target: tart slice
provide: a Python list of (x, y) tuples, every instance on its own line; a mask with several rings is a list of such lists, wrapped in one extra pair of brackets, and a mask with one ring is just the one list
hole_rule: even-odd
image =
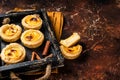
[(79, 42), (80, 38), (79, 34), (75, 32), (72, 34), (72, 35), (65, 39), (60, 41), (60, 44), (65, 46), (66, 47), (70, 47), (74, 45), (78, 42)]
[(6, 24), (2, 26), (1, 25), (0, 31), (0, 35), (3, 40), (7, 42), (12, 42), (17, 41), (20, 37), (22, 30), (22, 29), (19, 25), (11, 24)]
[(42, 26), (42, 20), (39, 16), (38, 14), (34, 14), (32, 15), (28, 15), (23, 18), (21, 24), (22, 22), (22, 24), (25, 30), (26, 29), (40, 29)]
[(21, 37), (21, 41), (24, 45), (25, 46), (29, 48), (36, 48), (40, 46), (42, 44), (44, 40), (44, 36), (42, 32), (38, 30), (34, 30), (30, 29), (31, 30), (27, 30), (22, 33)]
[(26, 51), (25, 51), (24, 47), (17, 43), (10, 43), (10, 44), (6, 46), (6, 47), (2, 49), (1, 54), (1, 58), (5, 63), (10, 64), (16, 63), (20, 62), (24, 60), (26, 55)]

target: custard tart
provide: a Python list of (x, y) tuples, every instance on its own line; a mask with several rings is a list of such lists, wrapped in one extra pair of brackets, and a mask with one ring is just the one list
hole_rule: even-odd
[(0, 35), (3, 40), (7, 42), (12, 42), (17, 41), (20, 37), (22, 30), (22, 29), (19, 25), (11, 24), (4, 24), (6, 25), (2, 25), (0, 28)]
[(6, 47), (2, 49), (1, 54), (1, 58), (4, 62), (8, 64), (12, 64), (20, 62), (24, 60), (26, 55), (26, 53), (25, 48), (21, 45), (17, 43), (10, 43), (10, 44), (6, 46)]
[(69, 48), (62, 45), (60, 47), (62, 54), (64, 57), (64, 58), (69, 59), (74, 59), (78, 58), (82, 51), (82, 46), (78, 44), (78, 45), (70, 47)]
[(26, 29), (40, 29), (42, 26), (42, 20), (39, 16), (38, 14), (34, 14), (32, 15), (28, 15), (23, 18), (21, 24), (22, 22), (22, 24), (25, 30)]
[(21, 41), (23, 44), (25, 46), (29, 48), (37, 48), (38, 47), (43, 43), (44, 39), (44, 35), (41, 31), (37, 30), (30, 29), (25, 31), (24, 31), (21, 36)]

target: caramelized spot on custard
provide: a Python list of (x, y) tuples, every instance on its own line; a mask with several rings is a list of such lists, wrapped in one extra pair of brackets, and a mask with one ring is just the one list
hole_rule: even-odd
[(12, 48), (8, 54), (6, 55), (10, 56), (14, 55), (12, 53), (16, 52), (17, 51), (13, 49)]
[(73, 50), (70, 49), (67, 51), (71, 52)]
[(34, 36), (29, 35), (31, 36), (26, 36), (26, 39), (29, 41), (31, 41), (33, 37)]
[(8, 56), (12, 56), (12, 54), (10, 53), (8, 53)]
[(15, 52), (16, 50), (11, 49), (11, 52)]
[(9, 36), (15, 35), (13, 34), (17, 32), (17, 29), (12, 28), (14, 27), (9, 27), (4, 33)]
[(29, 20), (31, 21), (37, 21), (37, 18), (34, 17)]

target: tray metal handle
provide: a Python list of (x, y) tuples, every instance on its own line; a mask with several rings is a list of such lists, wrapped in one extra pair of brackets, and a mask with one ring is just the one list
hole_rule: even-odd
[[(51, 64), (48, 64), (46, 67), (46, 69), (45, 74), (41, 77), (39, 78), (34, 80), (47, 80), (51, 74)], [(11, 80), (23, 80), (17, 76), (16, 75), (14, 72), (11, 72), (10, 75)]]

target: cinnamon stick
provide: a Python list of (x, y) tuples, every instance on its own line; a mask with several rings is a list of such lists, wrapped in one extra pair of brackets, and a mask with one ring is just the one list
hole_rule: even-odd
[(32, 54), (31, 61), (35, 60), (34, 59), (35, 57), (38, 61), (39, 60), (41, 59), (37, 53), (33, 51)]
[(44, 58), (48, 58), (53, 57), (53, 55), (52, 53), (47, 56)]
[(39, 60), (41, 59), (39, 55), (35, 52), (33, 53), (36, 55), (36, 59)]
[(43, 56), (47, 55), (50, 45), (50, 41), (47, 41), (46, 43), (42, 54)]
[(35, 56), (34, 52), (32, 52), (31, 62), (32, 61), (33, 61)]

